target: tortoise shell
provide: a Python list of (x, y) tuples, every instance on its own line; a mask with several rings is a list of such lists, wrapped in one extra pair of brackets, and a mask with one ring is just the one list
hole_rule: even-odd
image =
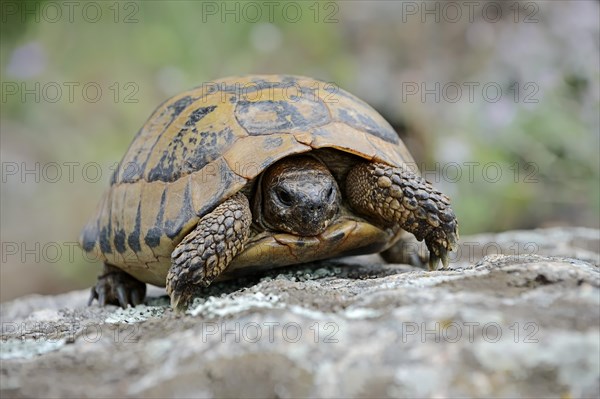
[[(415, 162), (392, 127), (371, 107), (353, 95), (330, 84), (305, 77), (281, 75), (255, 75), (227, 78), (210, 83), (172, 97), (157, 108), (137, 134), (112, 177), (109, 188), (105, 193), (94, 215), (83, 230), (80, 238), (81, 248), (102, 260), (125, 270), (140, 280), (163, 286), (173, 249), (196, 225), (200, 218), (225, 200), (244, 188), (273, 163), (287, 156), (327, 148), (395, 166)], [(244, 266), (253, 255), (246, 255)]]

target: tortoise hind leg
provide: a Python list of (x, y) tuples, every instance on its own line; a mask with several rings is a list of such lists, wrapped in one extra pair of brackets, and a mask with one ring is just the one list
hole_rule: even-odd
[(406, 168), (393, 167), (385, 164), (364, 162), (352, 167), (346, 179), (346, 187), (347, 197), (352, 207), (358, 212), (379, 225), (394, 228), (401, 228), (413, 234), (419, 241), (424, 240), (430, 253), (429, 260), (429, 269), (436, 269), (440, 258), (445, 269), (448, 265), (448, 252), (455, 248), (458, 237), (458, 223), (447, 197), (435, 189), (426, 181)]
[(196, 286), (206, 287), (225, 270), (235, 256), (242, 251), (249, 235), (252, 218), (248, 200), (242, 193), (238, 193), (218, 206), (211, 212), (201, 218), (196, 228), (186, 236), (171, 254), (172, 264), (167, 276), (166, 285), (167, 292), (170, 296), (173, 309), (180, 311), (184, 310), (191, 300)]
[(145, 297), (146, 291), (146, 284), (136, 279), (122, 270), (114, 266), (105, 263), (104, 266), (103, 274), (99, 276), (96, 285), (92, 287), (88, 304), (89, 307), (96, 298), (101, 306), (108, 304), (120, 305), (122, 308), (126, 308), (128, 304), (135, 306), (142, 303)]

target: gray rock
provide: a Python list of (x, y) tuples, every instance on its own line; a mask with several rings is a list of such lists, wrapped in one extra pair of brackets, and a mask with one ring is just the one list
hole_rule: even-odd
[[(163, 290), (151, 288), (146, 305), (126, 309), (85, 307), (88, 291), (78, 291), (52, 297), (30, 296), (1, 305), (1, 397), (331, 397), (550, 397), (598, 397), (600, 393), (600, 329), (599, 230), (556, 228), (463, 237), (462, 255), (456, 259), (452, 270), (429, 272), (405, 265), (385, 265), (377, 255), (342, 259), (294, 267), (223, 283), (204, 289), (184, 317), (172, 313)], [(483, 257), (487, 243), (505, 255), (493, 254)], [(529, 252), (516, 252), (530, 243)]]

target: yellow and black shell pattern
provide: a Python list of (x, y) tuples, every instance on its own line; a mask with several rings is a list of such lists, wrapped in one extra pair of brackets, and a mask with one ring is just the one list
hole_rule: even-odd
[(112, 177), (110, 186), (103, 196), (93, 216), (82, 231), (80, 242), (83, 249), (103, 261), (124, 269), (133, 268), (149, 269), (171, 263), (170, 256), (175, 247), (195, 226), (200, 218), (240, 190), (273, 163), (284, 157), (322, 148), (333, 148), (365, 158), (395, 166), (415, 162), (391, 126), (371, 107), (356, 97), (334, 85), (304, 77), (283, 75), (252, 75), (218, 80), (172, 97), (157, 108), (137, 134)]

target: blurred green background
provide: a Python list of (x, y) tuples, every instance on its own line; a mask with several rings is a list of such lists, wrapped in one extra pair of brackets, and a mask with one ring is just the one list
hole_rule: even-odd
[(141, 125), (159, 103), (181, 91), (230, 74), (281, 73), (307, 75), (337, 84), (373, 105), (391, 122), (416, 156), (426, 177), (452, 198), (462, 234), (557, 225), (599, 226), (600, 76), (599, 2), (595, 1), (487, 2), (465, 3), (366, 1), (314, 2), (216, 2), (208, 1), (38, 2), (2, 1), (0, 45), (2, 93), (0, 122), (2, 174), (1, 205), (2, 263), (0, 301), (31, 293), (55, 293), (91, 285), (100, 266), (84, 259), (75, 244), (80, 229), (94, 209), (114, 167)]

